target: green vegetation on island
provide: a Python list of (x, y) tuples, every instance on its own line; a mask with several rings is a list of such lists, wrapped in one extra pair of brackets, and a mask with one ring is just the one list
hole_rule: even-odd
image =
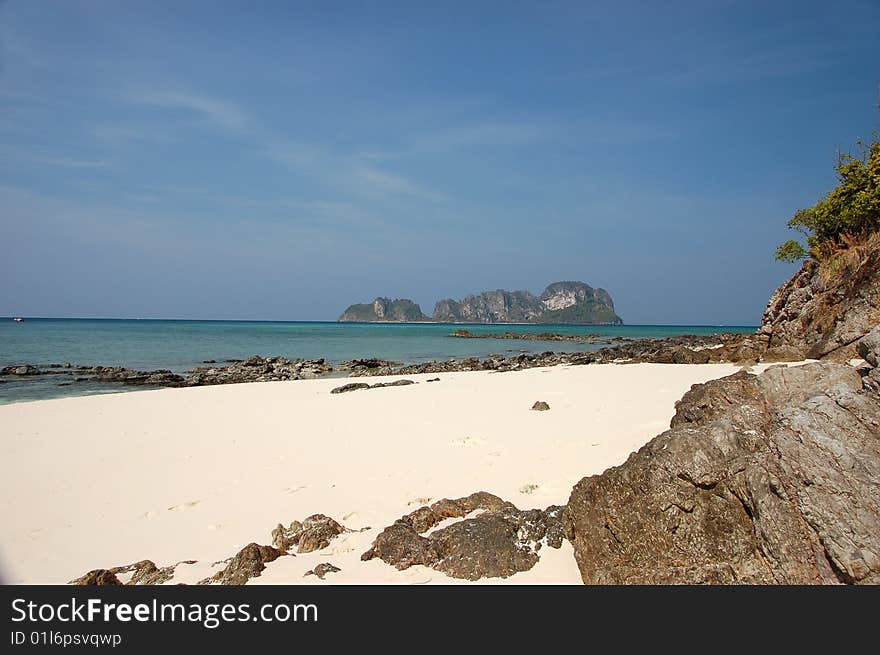
[(391, 299), (383, 297), (378, 297), (371, 303), (355, 304), (348, 307), (338, 320), (344, 322), (418, 322), (431, 320), (421, 312), (419, 305), (408, 299)]

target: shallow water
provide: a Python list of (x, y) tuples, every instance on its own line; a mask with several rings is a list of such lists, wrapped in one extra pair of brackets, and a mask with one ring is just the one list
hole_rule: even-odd
[[(357, 358), (374, 357), (406, 363), (415, 363), (428, 360), (526, 352), (560, 351), (571, 352), (596, 350), (604, 345), (544, 341), (449, 338), (453, 330), (463, 328), (475, 333), (510, 332), (528, 333), (597, 334), (634, 338), (674, 336), (684, 334), (707, 335), (720, 332), (752, 332), (755, 326), (655, 326), (521, 325), (378, 324), (373, 323), (226, 321), (103, 319), (26, 319), (22, 324), (0, 318), (0, 367), (20, 363), (43, 365), (68, 362), (79, 365), (99, 365), (122, 366), (138, 370), (169, 369), (179, 372), (203, 365), (204, 360), (242, 359), (252, 355), (298, 358), (324, 358), (332, 363)], [(6, 382), (0, 385), (0, 403), (138, 389), (134, 387), (88, 383), (58, 386), (70, 378), (66, 376), (34, 379), (5, 378)]]

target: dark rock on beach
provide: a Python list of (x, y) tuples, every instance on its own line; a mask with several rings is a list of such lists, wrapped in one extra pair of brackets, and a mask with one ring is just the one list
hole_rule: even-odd
[(363, 383), (348, 383), (339, 387), (332, 389), (330, 393), (333, 394), (337, 394), (360, 390), (382, 388), (400, 386), (407, 386), (417, 384), (414, 381), (406, 379), (402, 379), (389, 382), (371, 384)]
[(370, 385), (367, 383), (348, 383), (337, 387), (333, 388), (330, 393), (333, 394), (338, 394), (365, 389), (369, 389)]
[(86, 573), (81, 577), (70, 581), (69, 584), (81, 586), (121, 586), (122, 584), (114, 573), (107, 569), (96, 569)]
[(154, 386), (183, 386), (185, 381), (183, 377), (168, 370), (138, 371), (120, 367), (108, 367), (96, 366), (86, 370), (90, 374), (86, 379), (92, 382), (113, 383), (113, 382), (131, 385)]
[(314, 575), (323, 580), (327, 574), (341, 571), (341, 569), (328, 562), (325, 562), (317, 565), (314, 569), (306, 572), (303, 577)]
[(326, 548), (335, 537), (346, 531), (345, 527), (329, 517), (322, 514), (315, 514), (301, 521), (294, 521), (286, 528), (280, 523), (272, 532), (273, 545), (281, 551), (288, 552), (296, 546), (298, 553), (306, 553)]
[(536, 411), (548, 411), (550, 408), (549, 404), (543, 401), (536, 401), (531, 408), (531, 410)]
[(402, 365), (401, 363), (392, 361), (372, 358), (366, 359), (356, 359), (344, 362), (338, 366), (339, 370), (348, 370), (350, 377), (356, 377), (366, 375), (381, 375), (390, 373), (394, 368)]
[[(401, 518), (382, 532), (361, 559), (366, 561), (377, 557), (401, 570), (416, 564), (428, 566), (453, 577), (474, 580), (486, 577), (508, 577), (518, 572), (531, 569), (539, 558), (538, 552), (544, 543), (556, 548), (562, 544), (561, 507), (552, 507), (545, 510), (519, 510), (514, 505), (486, 492), (478, 492), (465, 498), (440, 500), (429, 507), (422, 507)], [(442, 521), (451, 518), (463, 519), (446, 527), (427, 533)], [(483, 512), (472, 518), (462, 518), (478, 510)]]
[(267, 357), (253, 356), (245, 360), (231, 363), (226, 366), (197, 368), (189, 372), (182, 386), (197, 386), (254, 382), (298, 380), (315, 378), (334, 369), (322, 359), (290, 359), (282, 357)]
[(265, 568), (266, 563), (272, 562), (279, 557), (289, 554), (274, 547), (250, 543), (229, 560), (225, 568), (212, 576), (203, 580), (198, 584), (245, 585), (250, 578), (258, 577)]
[[(177, 566), (181, 564), (194, 564), (195, 560), (188, 560), (172, 565), (160, 568), (151, 560), (143, 560), (138, 562), (108, 569), (96, 569), (75, 580), (70, 581), (69, 584), (80, 585), (155, 585), (162, 584), (173, 578)], [(121, 582), (117, 576), (132, 573), (130, 580), (126, 583)]]

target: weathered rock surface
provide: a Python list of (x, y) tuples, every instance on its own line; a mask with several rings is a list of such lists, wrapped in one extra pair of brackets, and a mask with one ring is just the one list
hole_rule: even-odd
[[(474, 580), (486, 577), (508, 577), (518, 572), (531, 569), (539, 559), (538, 552), (544, 543), (558, 549), (562, 544), (561, 507), (551, 507), (544, 510), (519, 510), (514, 505), (486, 492), (478, 492), (470, 496), (453, 500), (443, 499), (428, 507), (422, 507), (401, 518), (382, 532), (361, 559), (366, 561), (377, 557), (401, 570), (417, 564), (431, 567), (453, 577)], [(484, 510), (478, 516), (463, 519), (443, 528), (427, 533), (445, 519), (463, 517), (478, 510)]]
[(386, 374), (394, 369), (392, 368), (403, 365), (399, 362), (396, 362), (374, 358), (356, 359), (344, 362), (338, 366), (339, 370), (346, 370), (350, 371), (350, 376), (355, 377), (368, 374), (376, 375)]
[(198, 368), (190, 371), (181, 386), (196, 386), (253, 382), (278, 381), (309, 379), (331, 372), (333, 368), (322, 359), (290, 359), (282, 357), (267, 357), (253, 356), (245, 360), (220, 367)]
[(107, 569), (95, 569), (74, 580), (71, 580), (68, 584), (83, 586), (120, 586), (122, 583), (113, 572)]
[(203, 580), (198, 584), (245, 585), (250, 578), (258, 577), (265, 568), (266, 563), (271, 562), (288, 553), (273, 547), (254, 543), (250, 543), (229, 560), (226, 567), (212, 576)]
[(790, 584), (880, 583), (880, 402), (853, 367), (829, 362), (791, 368), (772, 367), (758, 377), (744, 372), (694, 387), (679, 401), (670, 429), (633, 454), (624, 464), (580, 481), (572, 492), (563, 520), (567, 538), (572, 542), (583, 580), (586, 584), (731, 583)]
[(298, 553), (306, 553), (326, 548), (335, 537), (347, 531), (345, 527), (326, 515), (316, 514), (306, 518), (302, 522), (294, 521), (286, 528), (280, 523), (272, 532), (273, 545), (281, 551), (288, 552), (296, 546)]
[(543, 401), (536, 401), (531, 408), (531, 410), (536, 411), (548, 411), (550, 408), (549, 404)]
[(765, 309), (758, 335), (767, 341), (768, 347), (793, 346), (802, 349), (808, 357), (845, 361), (854, 355), (853, 344), (880, 323), (880, 249), (873, 249), (857, 262), (853, 269), (842, 275), (830, 274), (814, 261), (807, 261), (798, 273), (776, 290)]
[[(177, 566), (181, 564), (194, 564), (195, 560), (189, 560), (165, 567), (158, 568), (152, 560), (143, 560), (138, 562), (108, 569), (96, 569), (75, 580), (70, 581), (69, 584), (80, 585), (155, 585), (162, 584), (173, 578)], [(117, 577), (129, 573), (133, 574), (128, 582), (124, 583)]]
[(880, 326), (875, 327), (857, 343), (857, 352), (859, 356), (868, 362), (872, 367), (876, 367), (880, 366)]

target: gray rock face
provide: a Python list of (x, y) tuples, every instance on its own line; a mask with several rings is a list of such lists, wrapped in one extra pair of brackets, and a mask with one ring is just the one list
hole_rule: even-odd
[(880, 366), (880, 325), (873, 329), (857, 343), (857, 349), (858, 355), (868, 362), (872, 367), (876, 367)]
[(798, 273), (779, 288), (772, 296), (764, 312), (759, 335), (765, 338), (770, 348), (786, 345), (802, 349), (809, 358), (826, 358), (842, 362), (854, 355), (852, 344), (880, 323), (880, 250), (873, 250), (845, 275), (833, 275), (822, 270), (819, 265), (811, 261), (806, 262)]
[[(403, 517), (384, 530), (360, 559), (367, 561), (377, 557), (401, 570), (417, 564), (431, 567), (453, 577), (474, 580), (486, 577), (508, 577), (518, 572), (531, 569), (539, 559), (538, 553), (543, 543), (558, 549), (562, 544), (561, 507), (523, 511), (487, 492), (478, 492), (470, 496), (453, 500), (443, 499), (428, 507), (422, 507)], [(477, 510), (484, 510), (478, 516), (462, 520), (424, 535), (446, 518), (461, 518)]]
[(624, 464), (578, 482), (562, 518), (567, 538), (572, 542), (583, 580), (586, 584), (741, 583), (780, 584), (847, 583), (880, 583), (880, 400), (864, 387), (858, 372), (846, 365), (822, 363), (793, 368), (775, 367), (758, 376), (741, 373), (693, 387), (679, 402), (670, 429), (633, 454)]

